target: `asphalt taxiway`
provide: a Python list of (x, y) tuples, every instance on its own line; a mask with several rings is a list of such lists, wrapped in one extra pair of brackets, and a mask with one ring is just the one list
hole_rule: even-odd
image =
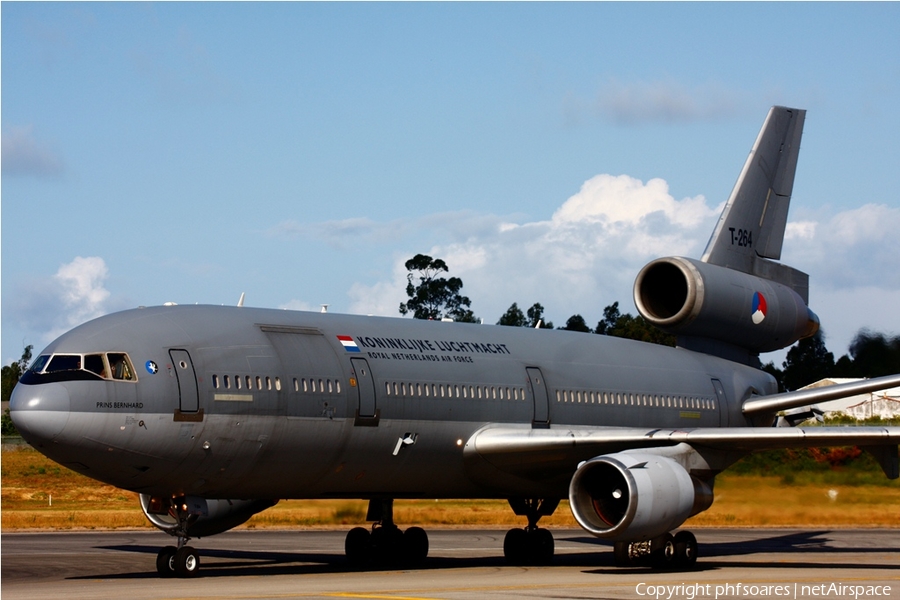
[(467, 600), (475, 598), (666, 598), (670, 600), (693, 600), (697, 598), (900, 598), (900, 530), (802, 530), (696, 529), (701, 554), (696, 569), (685, 572), (655, 572), (645, 568), (615, 568), (611, 548), (579, 530), (554, 530), (557, 552), (552, 567), (509, 567), (502, 557), (503, 530), (429, 530), (430, 551), (428, 560), (418, 569), (375, 568), (352, 570), (343, 555), (344, 531), (235, 531), (191, 542), (201, 555), (201, 573), (194, 579), (160, 579), (155, 571), (155, 553), (171, 539), (159, 532), (92, 532), (4, 533), (0, 539), (0, 590), (3, 600), (113, 598), (129, 600), (201, 598), (246, 599), (291, 598), (366, 598), (396, 600), (429, 599)]

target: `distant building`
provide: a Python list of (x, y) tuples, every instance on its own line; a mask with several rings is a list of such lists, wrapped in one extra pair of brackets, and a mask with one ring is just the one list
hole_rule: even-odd
[[(844, 414), (860, 420), (873, 417), (880, 417), (885, 419), (900, 417), (900, 388), (892, 388), (875, 392), (858, 395), (821, 403), (817, 405), (824, 413), (826, 417), (839, 414)], [(825, 378), (801, 389), (808, 389), (863, 380), (860, 378)]]

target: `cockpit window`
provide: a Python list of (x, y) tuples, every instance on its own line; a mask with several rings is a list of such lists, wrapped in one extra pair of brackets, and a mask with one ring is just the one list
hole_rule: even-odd
[(81, 355), (54, 355), (47, 366), (45, 370), (47, 373), (51, 373), (63, 371), (67, 371), (80, 370), (82, 366), (82, 359)]
[(122, 353), (109, 353), (107, 354), (111, 371), (111, 376), (113, 379), (130, 381), (136, 380), (132, 366), (126, 354)]
[(84, 362), (84, 369), (105, 378), (107, 373), (107, 371), (103, 355), (99, 354), (94, 354), (92, 355), (86, 355)]
[(82, 355), (78, 354), (67, 354), (41, 355), (32, 365), (28, 372), (37, 376), (54, 374), (54, 380), (77, 379), (100, 379), (126, 381), (138, 381), (131, 362), (127, 354), (119, 352), (109, 353), (98, 353)]
[(29, 370), (33, 372), (38, 373), (42, 372), (50, 359), (50, 355), (41, 355), (33, 362)]

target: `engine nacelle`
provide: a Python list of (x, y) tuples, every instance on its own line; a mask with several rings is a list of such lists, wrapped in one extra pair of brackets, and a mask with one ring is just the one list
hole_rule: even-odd
[[(278, 500), (252, 500), (208, 499), (192, 496), (175, 498), (151, 496), (146, 494), (140, 494), (140, 504), (145, 515), (154, 526), (173, 535), (184, 534), (190, 537), (204, 537), (224, 532), (244, 523), (252, 516), (276, 504)], [(179, 531), (182, 521), (188, 524), (185, 531)]]
[(668, 257), (652, 261), (639, 272), (634, 285), (634, 300), (640, 314), (651, 323), (669, 333), (716, 340), (757, 353), (772, 351), (786, 347), (798, 340), (815, 334), (819, 326), (819, 319), (806, 305), (800, 295), (788, 286), (743, 272), (682, 257)]
[(689, 517), (705, 510), (712, 504), (712, 490), (707, 484), (693, 477), (679, 464), (672, 459), (656, 455), (626, 452), (597, 457), (585, 462), (578, 468), (571, 481), (569, 491), (570, 508), (578, 523), (586, 530), (596, 536), (613, 541), (626, 541), (630, 542), (648, 540), (677, 528)]

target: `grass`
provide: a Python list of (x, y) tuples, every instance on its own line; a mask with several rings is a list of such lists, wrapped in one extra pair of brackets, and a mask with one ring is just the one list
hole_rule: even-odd
[[(790, 473), (779, 475), (723, 474), (716, 480), (716, 499), (711, 509), (689, 520), (686, 525), (692, 527), (896, 527), (900, 520), (900, 483), (887, 481), (882, 474), (875, 484), (853, 470)], [(55, 463), (28, 447), (3, 451), (0, 478), (1, 524), (3, 531), (30, 529), (133, 529), (152, 528), (140, 511), (137, 494), (99, 483)], [(504, 500), (397, 500), (395, 504), (395, 521), (402, 526), (453, 527), (522, 526), (525, 520), (515, 516)], [(340, 528), (365, 524), (366, 502), (345, 500), (289, 500), (253, 517), (243, 528)], [(577, 527), (564, 501), (554, 515), (541, 519), (541, 525), (551, 527)]]

